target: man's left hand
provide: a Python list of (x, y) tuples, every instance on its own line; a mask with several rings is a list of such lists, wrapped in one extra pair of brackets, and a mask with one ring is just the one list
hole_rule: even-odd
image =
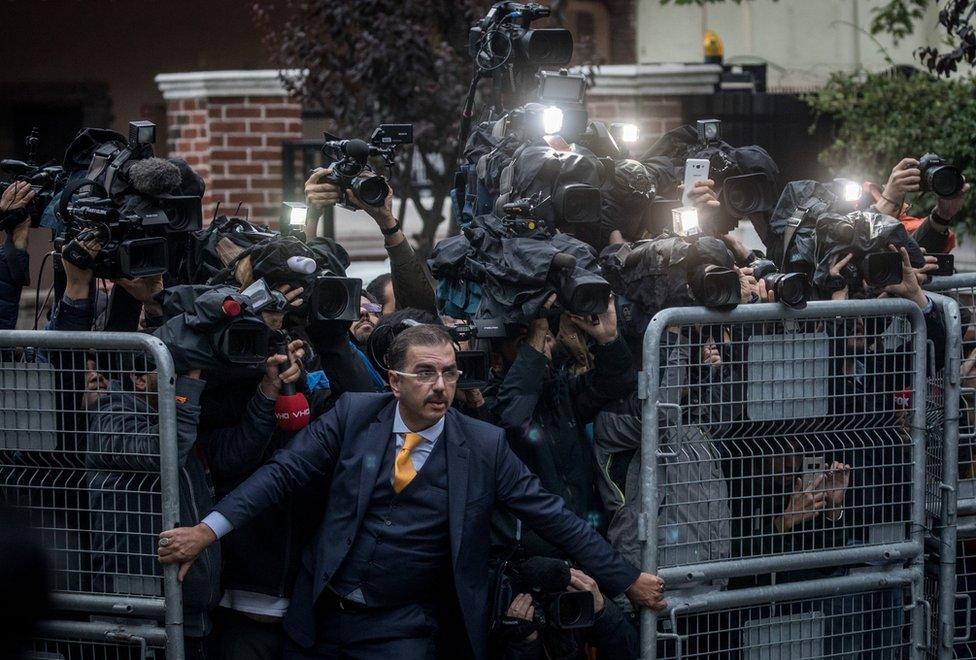
[(927, 305), (928, 301), (919, 283), (919, 278), (916, 270), (912, 265), (907, 250), (903, 247), (897, 249), (893, 246), (889, 245), (889, 249), (900, 253), (902, 261), (902, 281), (897, 284), (886, 286), (883, 292), (888, 295), (903, 298), (915, 302), (919, 307), (924, 309)]
[(664, 598), (664, 581), (658, 576), (642, 572), (634, 583), (626, 591), (627, 596), (635, 607), (653, 609), (657, 611), (662, 611), (667, 607)]
[(611, 296), (606, 312), (598, 315), (596, 324), (588, 318), (572, 314), (568, 315), (573, 324), (583, 332), (591, 336), (598, 344), (603, 345), (609, 344), (617, 339), (618, 333), (615, 303)]
[(570, 569), (571, 577), (569, 586), (569, 590), (579, 592), (588, 591), (592, 594), (594, 603), (593, 610), (595, 614), (599, 614), (604, 608), (604, 597), (597, 584), (592, 578), (582, 571), (575, 569)]
[(947, 221), (952, 219), (962, 208), (966, 202), (966, 198), (971, 189), (971, 185), (967, 183), (957, 196), (949, 198), (938, 197), (936, 208), (936, 212), (941, 219)]

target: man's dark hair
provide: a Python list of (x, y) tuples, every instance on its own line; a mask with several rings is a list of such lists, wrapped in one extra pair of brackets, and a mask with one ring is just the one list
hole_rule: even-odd
[(374, 299), (375, 303), (385, 306), (387, 302), (385, 292), (387, 284), (392, 281), (392, 274), (388, 273), (384, 273), (376, 277), (367, 285), (366, 290)]
[(396, 336), (386, 354), (386, 361), (391, 370), (401, 370), (404, 366), (407, 353), (410, 348), (416, 346), (428, 346), (453, 345), (453, 340), (448, 330), (441, 325), (423, 324), (406, 328)]

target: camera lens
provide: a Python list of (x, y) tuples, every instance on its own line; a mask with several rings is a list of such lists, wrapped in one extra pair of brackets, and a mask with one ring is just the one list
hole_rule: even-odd
[(774, 262), (767, 259), (756, 259), (749, 265), (752, 269), (752, 276), (757, 280), (764, 279), (769, 275), (777, 273), (778, 269)]
[(810, 286), (809, 280), (804, 273), (774, 273), (763, 278), (766, 288), (774, 292), (777, 300), (790, 307), (801, 307), (805, 305), (809, 294)]
[(895, 252), (878, 252), (866, 255), (862, 261), (861, 270), (864, 278), (871, 286), (882, 287), (900, 283), (902, 279), (902, 264), (900, 254)]
[(389, 187), (384, 178), (379, 176), (371, 177), (356, 177), (353, 181), (351, 187), (357, 198), (368, 206), (379, 207), (383, 205), (389, 191)]
[(719, 308), (726, 307), (735, 307), (740, 301), (741, 292), (738, 273), (727, 268), (711, 265), (700, 265), (695, 268), (691, 275), (689, 284), (696, 299), (702, 306)]
[(766, 194), (769, 187), (765, 174), (751, 174), (727, 178), (723, 186), (721, 197), (722, 204), (733, 218), (742, 218), (754, 213), (770, 209), (772, 205), (770, 198), (772, 193)]
[(926, 176), (928, 188), (940, 196), (948, 198), (953, 197), (959, 194), (963, 188), (965, 184), (964, 178), (957, 168), (947, 165), (933, 168), (926, 172)]
[(334, 319), (340, 316), (349, 304), (347, 292), (345, 288), (340, 282), (334, 281), (318, 281), (316, 285), (315, 299), (317, 316), (322, 319)]

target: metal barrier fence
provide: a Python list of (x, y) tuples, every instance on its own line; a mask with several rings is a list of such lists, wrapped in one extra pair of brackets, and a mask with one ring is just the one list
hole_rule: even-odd
[[(642, 657), (822, 657), (803, 644), (821, 630), (819, 652), (832, 657), (914, 657), (932, 645), (932, 606), (923, 599), (923, 547), (928, 511), (940, 514), (942, 475), (926, 467), (926, 400), (927, 349), (925, 319), (917, 306), (901, 299), (810, 303), (803, 311), (776, 305), (749, 305), (725, 313), (699, 308), (666, 309), (651, 321), (644, 340), (642, 459), (642, 513), (637, 527), (644, 543), (643, 566), (665, 578), (671, 610), (669, 620), (645, 612), (642, 621)], [(703, 640), (705, 651), (688, 653), (695, 639)], [(729, 655), (714, 654), (713, 644), (725, 644)], [(844, 645), (858, 638), (855, 656)], [(684, 612), (697, 613), (683, 625)], [(670, 651), (667, 639), (679, 641)]]
[[(961, 339), (960, 309), (954, 299), (930, 292), (929, 297), (942, 327), (942, 337), (929, 337), (931, 361), (926, 392), (926, 465), (928, 490), (926, 500), (931, 540), (926, 573), (926, 599), (931, 602), (935, 614), (936, 642), (929, 650), (928, 657), (944, 659), (953, 658), (953, 645), (957, 640), (957, 605), (966, 602), (956, 594), (956, 513), (958, 484), (959, 422)], [(935, 350), (936, 340), (941, 340), (941, 354)]]
[[(165, 648), (167, 660), (183, 660), (181, 593), (174, 566), (163, 567), (155, 558), (158, 532), (176, 525), (180, 515), (173, 362), (160, 340), (138, 333), (2, 331), (0, 335), (0, 502), (24, 512), (49, 554), (56, 620), (45, 623), (47, 641), (37, 640), (39, 647), (63, 647), (62, 657), (144, 657), (147, 646)], [(96, 646), (106, 652), (89, 653)]]
[[(957, 318), (947, 322), (946, 372), (956, 376), (955, 396), (947, 396), (945, 413), (946, 421), (945, 437), (955, 436), (958, 446), (953, 460), (946, 463), (958, 477), (957, 487), (945, 505), (952, 508), (946, 512), (947, 523), (938, 528), (939, 551), (932, 556), (939, 562), (940, 647), (952, 646), (955, 658), (976, 658), (976, 643), (973, 639), (973, 600), (976, 596), (976, 497), (976, 470), (974, 466), (976, 440), (976, 402), (973, 377), (976, 373), (976, 315), (976, 273), (936, 278), (924, 287), (928, 291), (949, 298), (957, 307)], [(941, 296), (930, 296), (938, 300)]]

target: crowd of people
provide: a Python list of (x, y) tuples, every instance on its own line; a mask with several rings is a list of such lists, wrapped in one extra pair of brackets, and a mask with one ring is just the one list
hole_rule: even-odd
[[(106, 593), (125, 556), (179, 564), (186, 658), (376, 658), (394, 652), (405, 658), (637, 658), (639, 611), (665, 608), (669, 589), (659, 577), (641, 571), (640, 504), (642, 418), (637, 379), (642, 333), (625, 337), (616, 296), (599, 315), (576, 314), (564, 309), (542, 315), (500, 338), (485, 339), (460, 332), (469, 320), (447, 316), (438, 285), (392, 211), (393, 190), (382, 207), (368, 207), (318, 169), (306, 182), (307, 220), (300, 247), (264, 270), (255, 255), (232, 262), (219, 294), (221, 304), (263, 279), (281, 302), (256, 314), (279, 341), (259, 369), (222, 371), (210, 357), (195, 361), (181, 334), (172, 331), (181, 284), (170, 273), (113, 280), (110, 294), (97, 286), (93, 265), (104, 245), (97, 236), (76, 235), (70, 242), (91, 260), (58, 258), (48, 330), (146, 331), (169, 339), (176, 366), (176, 437), (180, 474), (180, 526), (153, 537), (132, 531), (154, 528), (150, 507), (133, 507), (125, 470), (158, 468), (157, 383), (154, 365), (140, 359), (106, 370), (93, 354), (61, 353), (57, 365), (73, 382), (61, 388), (74, 419), (61, 421), (84, 437), (86, 482), (91, 510), (93, 590)], [(891, 439), (846, 454), (834, 445), (812, 478), (801, 457), (811, 452), (800, 432), (763, 438), (762, 447), (734, 443), (736, 433), (758, 437), (757, 426), (744, 431), (730, 402), (745, 404), (746, 395), (721, 388), (744, 380), (743, 336), (718, 328), (691, 338), (683, 328), (668, 328), (660, 377), (661, 399), (682, 409), (661, 414), (673, 456), (664, 473), (659, 525), (677, 536), (661, 543), (686, 554), (672, 565), (866, 544), (864, 511), (880, 506), (891, 523), (905, 522), (905, 456)], [(310, 315), (302, 279), (280, 264), (298, 253), (349, 263), (340, 245), (316, 235), (321, 212), (338, 201), (351, 202), (377, 223), (392, 269), (362, 288), (358, 320), (320, 320)], [(868, 320), (829, 330), (842, 377), (831, 380), (827, 417), (898, 414), (890, 396), (912, 384), (904, 356), (881, 345), (882, 328)], [(877, 212), (896, 218), (927, 253), (949, 253), (969, 185), (924, 218), (909, 218), (906, 197), (921, 190), (918, 161), (908, 158), (895, 165), (885, 187), (865, 186)], [(23, 289), (31, 280), (29, 257), (31, 186), (14, 182), (0, 197), (0, 215), (23, 214), (9, 228), (0, 255), (0, 328), (16, 328)], [(875, 293), (918, 305), (937, 343), (941, 322), (922, 286), (937, 266), (933, 257), (914, 265), (905, 247), (892, 247), (901, 257), (901, 276)], [(739, 282), (739, 304), (779, 304), (776, 293), (752, 273), (758, 255), (727, 233), (720, 236)], [(308, 403), (308, 427), (297, 431), (283, 423), (275, 401), (297, 389)], [(488, 354), (486, 382), (467, 388), (457, 355), (476, 346)], [(690, 193), (691, 202), (704, 217), (722, 207), (713, 180), (703, 180)], [(202, 181), (187, 167), (177, 192), (200, 195)], [(703, 641), (698, 653), (736, 647), (726, 634)], [(838, 254), (828, 275), (841, 279), (852, 254)], [(627, 242), (614, 230), (601, 247), (609, 255)], [(854, 482), (867, 494), (875, 484), (894, 500), (851, 494)], [(890, 467), (886, 474), (862, 468), (851, 457)], [(842, 283), (824, 296), (841, 301), (852, 293)], [(780, 575), (781, 581), (809, 578), (810, 570)], [(717, 589), (769, 583), (760, 577)], [(838, 569), (815, 569), (814, 577), (836, 575)]]

